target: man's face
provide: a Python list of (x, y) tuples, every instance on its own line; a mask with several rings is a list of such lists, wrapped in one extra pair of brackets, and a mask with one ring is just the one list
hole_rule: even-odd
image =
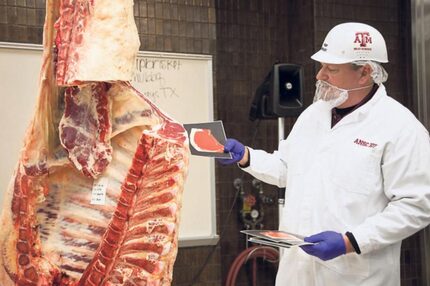
[(351, 89), (355, 88), (360, 87), (359, 82), (361, 75), (362, 67), (353, 68), (352, 64), (349, 63), (345, 64), (331, 64), (321, 63), (321, 68), (317, 74), (316, 79), (325, 81), (339, 88), (346, 89)]

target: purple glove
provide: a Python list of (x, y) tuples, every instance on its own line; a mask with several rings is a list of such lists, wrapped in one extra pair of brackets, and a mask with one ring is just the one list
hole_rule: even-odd
[(325, 261), (337, 257), (346, 253), (346, 248), (344, 240), (342, 234), (332, 231), (326, 231), (304, 238), (305, 243), (306, 242), (316, 243), (312, 245), (306, 245), (300, 246), (305, 252), (309, 254), (317, 257)]
[(243, 157), (245, 153), (245, 146), (237, 140), (228, 138), (230, 139), (227, 139), (224, 145), (224, 152), (230, 152), (232, 156), (232, 159), (217, 159), (221, 164), (226, 165), (227, 165), (239, 162)]

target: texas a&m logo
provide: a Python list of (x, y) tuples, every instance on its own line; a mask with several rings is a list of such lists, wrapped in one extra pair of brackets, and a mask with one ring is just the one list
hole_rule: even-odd
[(358, 138), (354, 140), (355, 145), (356, 144), (364, 147), (374, 148), (379, 144), (368, 142), (364, 140)]
[(371, 37), (369, 32), (357, 32), (356, 31), (355, 36), (354, 44), (359, 44), (359, 48), (354, 48), (357, 50), (363, 50), (363, 49), (367, 50), (372, 48), (367, 47), (368, 44), (372, 44), (372, 37)]

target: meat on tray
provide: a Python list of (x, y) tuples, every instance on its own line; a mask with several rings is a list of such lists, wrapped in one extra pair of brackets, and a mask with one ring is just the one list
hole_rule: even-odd
[[(61, 1), (48, 0), (44, 31), (44, 48), (36, 111), (24, 138), (24, 146), (4, 199), (1, 217), (0, 240), (0, 286), (59, 286), (170, 285), (178, 246), (178, 231), (182, 193), (188, 167), (189, 148), (185, 128), (166, 115), (130, 85), (134, 61), (138, 50), (139, 42), (133, 15), (133, 4), (131, 0)], [(101, 203), (94, 203), (94, 199), (101, 199)]]

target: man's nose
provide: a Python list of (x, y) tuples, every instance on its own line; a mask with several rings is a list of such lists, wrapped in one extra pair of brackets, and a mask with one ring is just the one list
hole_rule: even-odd
[(316, 76), (317, 81), (318, 80), (322, 80), (327, 81), (328, 77), (324, 70), (324, 68), (321, 68), (318, 72)]

